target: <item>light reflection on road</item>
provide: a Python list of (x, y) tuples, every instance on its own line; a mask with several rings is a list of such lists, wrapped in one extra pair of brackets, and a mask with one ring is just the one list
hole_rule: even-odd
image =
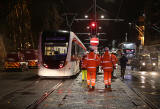
[(150, 72), (151, 75), (154, 76), (158, 75), (158, 72)]
[(141, 83), (145, 83), (145, 79), (147, 79), (143, 76), (141, 76)]
[(129, 69), (126, 75), (127, 78), (129, 74), (129, 77), (131, 78), (133, 79), (131, 79), (125, 78), (125, 83), (129, 85), (128, 86), (138, 91), (139, 92), (149, 100), (151, 101), (149, 102), (151, 102), (158, 107), (160, 107), (159, 102), (160, 102), (159, 98), (160, 98), (160, 72), (152, 71), (130, 71)]

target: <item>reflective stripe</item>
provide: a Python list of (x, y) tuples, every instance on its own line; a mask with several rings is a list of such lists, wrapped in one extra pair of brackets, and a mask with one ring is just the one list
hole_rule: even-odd
[(92, 79), (91, 82), (95, 83), (95, 79)]
[(89, 68), (97, 68), (95, 67), (86, 67)]
[(102, 69), (112, 69), (112, 67), (105, 67)]
[(94, 59), (86, 59), (89, 60), (96, 60)]
[(108, 80), (103, 81), (106, 82), (108, 82)]
[(86, 60), (96, 60), (96, 54), (94, 54), (94, 58), (90, 59), (89, 58), (88, 59), (89, 55), (88, 53)]
[(90, 80), (87, 80), (87, 84), (90, 85)]
[(104, 83), (107, 84), (109, 83), (108, 80), (105, 80)]
[(111, 63), (111, 61), (104, 61), (101, 63)]

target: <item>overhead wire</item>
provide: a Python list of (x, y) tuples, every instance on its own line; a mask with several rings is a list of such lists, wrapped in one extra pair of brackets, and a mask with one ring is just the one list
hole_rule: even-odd
[(123, 0), (121, 0), (121, 2), (116, 16), (116, 19), (118, 19), (121, 9), (123, 2)]

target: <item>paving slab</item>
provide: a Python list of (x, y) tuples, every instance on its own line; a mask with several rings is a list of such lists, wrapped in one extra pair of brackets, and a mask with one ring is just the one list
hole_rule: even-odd
[[(114, 79), (113, 78), (111, 88), (109, 88), (105, 89), (103, 81), (103, 74), (97, 75), (96, 85), (94, 90), (92, 90), (88, 89), (86, 81), (82, 81), (81, 78), (81, 73), (68, 88), (67, 90), (62, 88), (58, 89), (57, 92), (50, 96), (46, 101), (41, 104), (41, 109), (52, 109), (50, 108), (59, 109), (150, 109), (146, 103), (128, 87), (127, 86), (120, 78)], [(60, 94), (60, 91), (64, 91), (62, 92)]]

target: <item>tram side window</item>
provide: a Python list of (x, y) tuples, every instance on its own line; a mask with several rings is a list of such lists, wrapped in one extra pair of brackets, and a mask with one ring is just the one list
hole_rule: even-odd
[(80, 52), (80, 47), (76, 42), (76, 57), (81, 57)]
[(84, 50), (84, 49), (80, 47), (80, 52), (81, 58), (83, 56), (85, 51)]
[(83, 53), (83, 49), (79, 46), (78, 47), (78, 56), (81, 57), (82, 57)]
[(75, 43), (73, 41), (72, 44), (71, 56), (75, 55)]

